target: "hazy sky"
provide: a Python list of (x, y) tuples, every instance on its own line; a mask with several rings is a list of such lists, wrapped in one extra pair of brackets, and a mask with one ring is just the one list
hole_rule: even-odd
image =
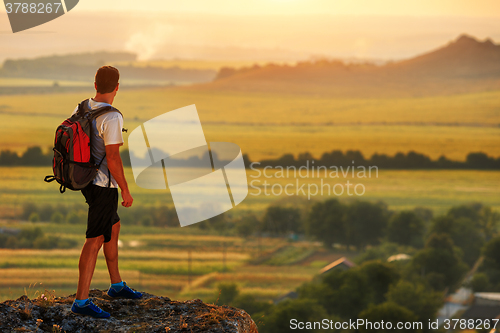
[(83, 10), (104, 10), (157, 11), (184, 11), (223, 14), (288, 14), (297, 15), (311, 13), (342, 15), (432, 15), (475, 16), (500, 16), (500, 1), (496, 0), (184, 0), (180, 1), (168, 0), (81, 0), (78, 6)]
[(4, 8), (0, 5), (0, 62), (7, 58), (32, 57), (44, 55), (106, 50), (130, 51), (138, 54), (141, 59), (176, 58), (226, 60), (300, 60), (316, 56), (322, 56), (339, 58), (396, 59), (407, 58), (442, 46), (464, 33), (483, 39), (492, 38), (496, 43), (500, 43), (500, 0), (275, 0), (185, 0), (181, 1), (163, 0), (81, 0), (77, 7), (67, 14), (53, 21), (23, 32), (12, 34)]

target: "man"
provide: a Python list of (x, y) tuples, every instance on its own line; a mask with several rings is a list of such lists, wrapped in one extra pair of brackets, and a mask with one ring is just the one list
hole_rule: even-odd
[[(86, 236), (86, 240), (81, 252), (79, 263), (79, 277), (76, 297), (71, 309), (73, 313), (92, 316), (98, 318), (109, 318), (110, 314), (102, 310), (89, 299), (89, 290), (96, 263), (98, 253), (103, 245), (107, 267), (111, 281), (111, 285), (107, 293), (110, 297), (117, 297), (133, 299), (141, 298), (142, 294), (131, 289), (121, 279), (118, 266), (118, 240), (120, 228), (120, 219), (117, 213), (118, 203), (118, 186), (121, 190), (122, 206), (130, 207), (133, 202), (124, 174), (123, 167), (118, 148), (123, 145), (122, 129), (123, 123), (123, 118), (120, 112), (112, 111), (98, 117), (94, 120), (91, 141), (92, 156), (97, 163), (101, 162), (96, 178), (82, 192), (89, 206)], [(98, 69), (95, 79), (96, 96), (88, 100), (88, 108), (94, 110), (109, 106), (111, 106), (119, 88), (119, 72), (115, 67), (105, 66)], [(74, 112), (78, 111), (78, 106)]]

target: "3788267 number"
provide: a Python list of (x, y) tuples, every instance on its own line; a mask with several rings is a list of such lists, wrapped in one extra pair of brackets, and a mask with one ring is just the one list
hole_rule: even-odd
[(471, 330), (482, 329), (490, 330), (491, 329), (495, 329), (500, 319), (484, 319), (486, 320), (479, 319), (473, 320), (475, 319), (445, 319), (443, 327), (447, 330), (454, 330), (458, 329), (463, 330), (467, 329)]
[(5, 3), (7, 13), (18, 13), (29, 14), (27, 13), (36, 14), (45, 14), (58, 13), (61, 8), (62, 3), (33, 3), (35, 2), (29, 3), (23, 3), (18, 2), (14, 3)]

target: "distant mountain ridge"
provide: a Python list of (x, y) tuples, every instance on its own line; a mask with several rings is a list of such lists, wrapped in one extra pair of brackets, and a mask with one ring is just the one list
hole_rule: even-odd
[(125, 64), (118, 66), (123, 80), (138, 80), (152, 83), (156, 82), (191, 83), (210, 82), (215, 76), (217, 71), (209, 69), (187, 69), (176, 67), (177, 66), (167, 68), (150, 66), (139, 67), (131, 65), (137, 58), (137, 54), (126, 52), (96, 52), (94, 53), (82, 53), (57, 56), (58, 55), (28, 59), (7, 59), (0, 68), (0, 77), (17, 78), (27, 78), (76, 81), (88, 81), (93, 79), (97, 68), (107, 64), (111, 64), (119, 62)]
[(422, 74), (431, 75), (446, 75), (450, 77), (463, 78), (475, 78), (484, 77), (500, 78), (500, 44), (494, 44), (490, 38), (482, 42), (470, 36), (464, 34), (460, 36), (454, 41), (443, 47), (416, 57), (393, 64), (392, 67), (409, 71), (418, 71)]
[(265, 66), (239, 69), (223, 68), (219, 71), (215, 81), (211, 83), (196, 85), (196, 89), (292, 93), (339, 97), (412, 97), (456, 94), (500, 90), (500, 45), (495, 43), (490, 39), (480, 41), (468, 35), (462, 35), (453, 41), (442, 47), (407, 60), (392, 62), (379, 66), (372, 64), (345, 64), (340, 61), (321, 60), (299, 63), (294, 66), (272, 64)]

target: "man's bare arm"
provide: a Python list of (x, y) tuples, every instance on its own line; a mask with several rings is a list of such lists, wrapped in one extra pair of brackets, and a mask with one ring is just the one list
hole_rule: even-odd
[(114, 178), (117, 182), (121, 190), (122, 200), (122, 206), (126, 207), (130, 207), (133, 203), (133, 199), (130, 193), (126, 179), (124, 175), (123, 165), (119, 151), (119, 147), (123, 144), (114, 144), (110, 145), (106, 145), (106, 157), (109, 171)]

